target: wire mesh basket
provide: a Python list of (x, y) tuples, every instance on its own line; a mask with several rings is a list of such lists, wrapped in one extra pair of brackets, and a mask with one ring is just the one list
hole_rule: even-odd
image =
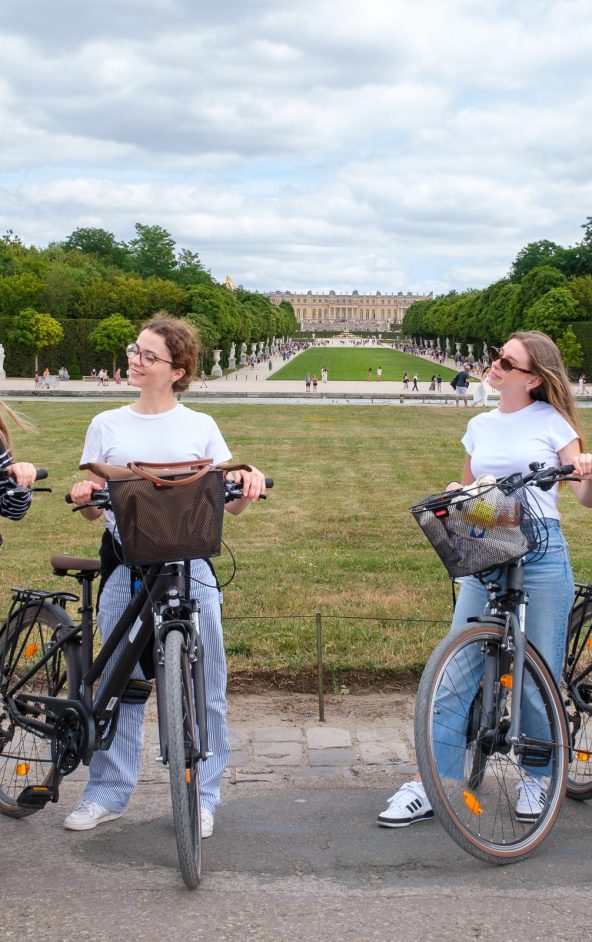
[(225, 502), (223, 472), (217, 468), (210, 468), (197, 481), (192, 474), (176, 474), (159, 483), (141, 478), (110, 480), (107, 484), (124, 560), (127, 565), (144, 565), (196, 558), (207, 558), (220, 555), (224, 506)]
[(441, 559), (452, 578), (484, 572), (518, 559), (539, 546), (541, 520), (527, 499), (524, 485), (514, 486), (505, 481), (485, 486), (477, 486), (433, 495), (409, 509)]

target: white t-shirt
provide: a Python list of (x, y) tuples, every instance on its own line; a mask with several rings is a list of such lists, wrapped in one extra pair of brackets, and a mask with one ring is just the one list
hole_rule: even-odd
[[(497, 478), (516, 472), (526, 474), (529, 470), (529, 463), (537, 461), (548, 467), (557, 467), (561, 464), (558, 451), (578, 437), (577, 433), (556, 409), (548, 403), (536, 401), (517, 412), (505, 413), (497, 409), (479, 414), (470, 420), (462, 442), (471, 460), (471, 471), (475, 477), (485, 473), (493, 474)], [(550, 491), (544, 492), (537, 488), (533, 490), (544, 517), (560, 519), (557, 507), (558, 489), (556, 484)]]
[[(80, 463), (101, 462), (118, 465), (126, 465), (129, 461), (170, 462), (209, 458), (216, 464), (229, 460), (232, 456), (215, 421), (209, 415), (191, 410), (178, 403), (174, 408), (164, 413), (149, 415), (137, 413), (129, 405), (100, 413), (92, 420), (87, 432)], [(105, 512), (105, 525), (113, 531), (114, 521), (112, 512)]]

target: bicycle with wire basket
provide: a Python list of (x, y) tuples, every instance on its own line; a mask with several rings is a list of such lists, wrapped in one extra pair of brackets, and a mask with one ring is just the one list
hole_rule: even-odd
[[(559, 812), (568, 782), (585, 797), (592, 797), (592, 784), (589, 777), (585, 790), (577, 778), (576, 724), (584, 710), (589, 716), (592, 694), (588, 671), (583, 679), (575, 672), (581, 656), (577, 642), (570, 669), (569, 638), (562, 694), (542, 656), (525, 634), (525, 619), (528, 596), (524, 589), (524, 561), (545, 553), (548, 533), (529, 488), (550, 489), (558, 480), (573, 480), (573, 465), (550, 469), (533, 462), (527, 475), (515, 474), (484, 486), (474, 486), (431, 496), (410, 510), (453, 578), (475, 574), (486, 586), (488, 598), (487, 614), (477, 613), (438, 645), (428, 661), (419, 686), (415, 718), (415, 738), (419, 771), (432, 808), (448, 833), (464, 849), (479, 859), (499, 864), (515, 862), (530, 855), (550, 833)], [(587, 640), (590, 636), (590, 595), (581, 600), (582, 625), (588, 625)], [(569, 714), (564, 702), (568, 691), (579, 690), (579, 699)], [(516, 811), (518, 793), (527, 807)]]
[[(104, 464), (93, 468), (107, 483), (86, 506), (114, 509), (124, 564), (141, 568), (141, 583), (108, 640), (94, 657), (92, 583), (100, 571), (100, 561), (60, 555), (51, 557), (54, 574), (74, 577), (81, 587), (80, 623), (75, 624), (66, 610), (67, 602), (80, 600), (76, 594), (18, 589), (0, 638), (0, 812), (16, 818), (27, 816), (58, 800), (60, 781), (81, 763), (88, 765), (95, 751), (108, 749), (115, 735), (121, 703), (145, 703), (153, 688), (149, 680), (130, 679), (135, 666), (145, 652), (153, 654), (161, 759), (169, 767), (173, 816), (181, 871), (186, 887), (196, 888), (202, 875), (199, 762), (209, 757), (203, 653), (199, 623), (199, 603), (190, 595), (190, 559), (219, 556), (224, 504), (242, 497), (242, 486), (224, 478), (223, 470), (200, 462), (192, 466), (152, 467), (148, 478), (127, 468), (110, 470)], [(110, 661), (110, 674), (96, 695), (94, 688)]]

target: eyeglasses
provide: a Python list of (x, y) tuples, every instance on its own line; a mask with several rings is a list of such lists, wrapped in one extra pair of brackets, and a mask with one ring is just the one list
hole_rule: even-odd
[(126, 349), (126, 354), (129, 359), (136, 356), (140, 359), (140, 364), (149, 367), (151, 367), (158, 361), (173, 365), (172, 361), (160, 357), (149, 351), (141, 350), (136, 343), (130, 343)]
[(501, 369), (505, 372), (510, 372), (514, 370), (528, 374), (532, 374), (532, 371), (520, 367), (511, 362), (507, 357), (503, 356), (501, 351), (492, 345), (489, 350), (492, 362), (499, 362)]

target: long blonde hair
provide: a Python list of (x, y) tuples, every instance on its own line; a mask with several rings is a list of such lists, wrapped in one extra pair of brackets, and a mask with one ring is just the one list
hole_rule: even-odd
[(541, 384), (528, 391), (533, 400), (548, 402), (561, 414), (577, 433), (582, 451), (584, 447), (583, 437), (568, 376), (559, 351), (555, 343), (546, 334), (536, 331), (526, 331), (513, 333), (510, 339), (515, 338), (523, 344), (528, 354), (532, 373), (541, 379)]
[(25, 416), (17, 412), (0, 400), (0, 443), (11, 455), (11, 444), (9, 431), (2, 415), (3, 411), (19, 428), (31, 433), (36, 433), (38, 428)]

